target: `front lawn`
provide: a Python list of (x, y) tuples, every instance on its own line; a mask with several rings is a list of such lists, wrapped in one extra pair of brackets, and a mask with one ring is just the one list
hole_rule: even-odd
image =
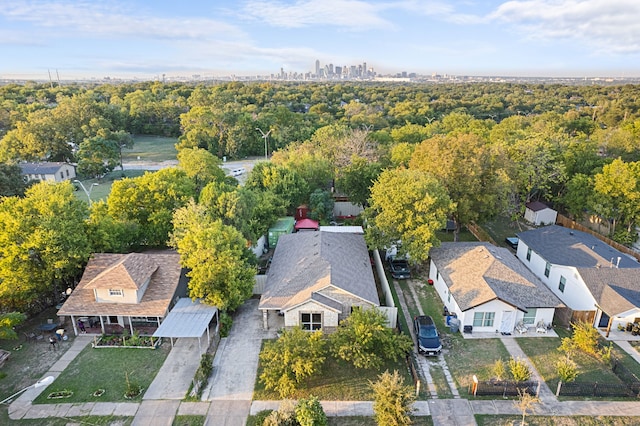
[(175, 145), (177, 142), (177, 138), (148, 135), (136, 135), (134, 138), (134, 144), (132, 149), (122, 149), (123, 163), (138, 161), (143, 161), (160, 162), (170, 160), (176, 160), (177, 152)]
[[(640, 421), (640, 417), (621, 416), (544, 416), (526, 415), (526, 424), (532, 426), (625, 426), (638, 425)], [(522, 419), (521, 415), (517, 416), (476, 415), (475, 418), (478, 426), (506, 426), (519, 425)]]
[[(34, 403), (39, 404), (51, 403), (102, 402), (123, 402), (128, 401), (124, 396), (127, 387), (125, 372), (127, 372), (131, 383), (135, 383), (143, 388), (143, 392), (149, 387), (170, 351), (170, 346), (166, 342), (159, 348), (154, 350), (148, 349), (132, 349), (118, 348), (96, 349), (89, 346), (82, 351), (78, 356), (60, 375), (54, 382), (50, 385), (35, 399)], [(63, 399), (46, 399), (51, 392), (69, 390), (74, 393), (71, 397)], [(92, 396), (98, 389), (103, 389), (104, 393), (100, 396)], [(141, 400), (140, 396), (135, 400)]]
[[(328, 356), (321, 371), (302, 383), (291, 399), (307, 398), (315, 395), (319, 400), (368, 401), (374, 399), (369, 382), (375, 382), (380, 374), (387, 370), (391, 372), (397, 370), (404, 376), (406, 385), (413, 387), (413, 382), (404, 358), (395, 362), (388, 362), (379, 370), (357, 369), (347, 362)], [(254, 400), (282, 400), (277, 392), (265, 389), (259, 378), (262, 373), (262, 365), (259, 364), (253, 396)]]

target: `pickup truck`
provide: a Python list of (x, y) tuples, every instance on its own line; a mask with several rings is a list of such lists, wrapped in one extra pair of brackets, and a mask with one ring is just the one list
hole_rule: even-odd
[(392, 277), (395, 279), (407, 279), (411, 278), (410, 268), (406, 259), (395, 258), (389, 259), (389, 265)]

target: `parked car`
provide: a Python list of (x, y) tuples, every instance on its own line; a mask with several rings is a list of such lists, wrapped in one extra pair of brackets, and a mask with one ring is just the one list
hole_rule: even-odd
[(435, 356), (440, 354), (442, 347), (437, 329), (433, 321), (432, 317), (423, 315), (414, 317), (414, 329), (418, 342), (418, 352), (422, 354)]
[(389, 261), (389, 265), (392, 277), (395, 279), (407, 279), (411, 278), (411, 275), (409, 265), (406, 259), (396, 258), (391, 258)]

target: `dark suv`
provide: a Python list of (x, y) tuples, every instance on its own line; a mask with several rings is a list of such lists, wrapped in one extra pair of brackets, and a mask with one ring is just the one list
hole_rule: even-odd
[(437, 355), (441, 352), (442, 346), (439, 338), (439, 334), (431, 316), (416, 316), (414, 319), (414, 328), (418, 343), (418, 352), (427, 355)]
[(406, 259), (400, 258), (391, 258), (389, 261), (389, 266), (391, 274), (394, 279), (408, 279), (412, 277), (410, 272), (409, 265)]

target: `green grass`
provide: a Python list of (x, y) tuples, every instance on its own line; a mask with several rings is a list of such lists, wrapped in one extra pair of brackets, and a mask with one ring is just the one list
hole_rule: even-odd
[[(321, 400), (344, 401), (369, 401), (373, 399), (373, 395), (369, 381), (375, 382), (380, 374), (387, 370), (389, 371), (398, 370), (405, 380), (406, 385), (413, 387), (413, 382), (404, 358), (397, 361), (387, 361), (380, 370), (358, 369), (343, 361), (328, 355), (321, 371), (300, 384), (298, 389), (290, 399), (306, 398), (314, 396)], [(253, 396), (253, 400), (278, 400), (282, 399), (278, 393), (272, 390), (266, 390), (259, 379), (263, 368), (259, 364)]]
[[(328, 426), (370, 426), (376, 424), (374, 417), (358, 416), (342, 416), (340, 417), (328, 417)], [(433, 424), (430, 416), (411, 416), (413, 426), (432, 426)], [(246, 426), (261, 426), (256, 423), (256, 416), (249, 416), (247, 420)]]
[[(138, 384), (146, 391), (162, 365), (170, 349), (169, 345), (165, 343), (157, 350), (143, 349), (130, 349), (118, 348), (96, 349), (89, 346), (82, 351), (74, 361), (62, 372), (60, 376), (37, 397), (34, 403), (39, 404), (49, 403), (104, 402), (126, 402), (124, 395), (127, 386), (124, 372), (128, 372), (130, 382)], [(66, 399), (50, 400), (46, 397), (52, 392), (66, 389), (74, 392), (73, 396)], [(105, 389), (105, 393), (99, 397), (93, 397), (92, 393), (98, 389)], [(135, 399), (140, 400), (141, 396)]]
[[(470, 232), (469, 232), (467, 228), (463, 228), (459, 234), (458, 241), (463, 242), (474, 242), (478, 241), (476, 237)], [(438, 239), (442, 242), (454, 242), (454, 232), (438, 231), (436, 233)]]
[(198, 415), (179, 415), (174, 418), (173, 426), (203, 426), (206, 420), (206, 416)]
[(494, 239), (494, 241), (498, 244), (504, 247), (509, 247), (505, 242), (505, 238), (510, 237), (514, 237), (517, 233), (531, 229), (521, 221), (515, 222), (506, 217), (498, 217), (493, 220), (479, 225)]
[(127, 426), (131, 425), (133, 421), (133, 417), (110, 416), (87, 416), (60, 418), (50, 417), (42, 419), (31, 419), (11, 420), (8, 416), (8, 408), (5, 406), (0, 406), (0, 424), (10, 426), (65, 426), (74, 424), (81, 425), (109, 426), (114, 425)]
[[(122, 171), (118, 170), (109, 173), (99, 180), (97, 179), (91, 179), (81, 180), (82, 183), (87, 191), (90, 191), (91, 199), (92, 201), (105, 200), (111, 191), (111, 188), (114, 181), (122, 179), (124, 177), (131, 178), (141, 176), (146, 172), (143, 170), (128, 170)], [(77, 183), (78, 189), (75, 193), (76, 197), (83, 201), (88, 202), (87, 196), (84, 190)], [(92, 186), (95, 182), (99, 185)]]
[(160, 162), (170, 160), (175, 160), (177, 155), (177, 151), (174, 146), (177, 142), (177, 138), (143, 135), (138, 135), (134, 137), (134, 145), (132, 149), (123, 149), (122, 153), (123, 157), (123, 162), (144, 161)]
[[(541, 416), (527, 415), (526, 418), (527, 425), (534, 426), (628, 426), (640, 424), (640, 417), (622, 416)], [(506, 426), (519, 425), (523, 416), (509, 415), (496, 416), (494, 415), (476, 415), (475, 418), (478, 426)]]

